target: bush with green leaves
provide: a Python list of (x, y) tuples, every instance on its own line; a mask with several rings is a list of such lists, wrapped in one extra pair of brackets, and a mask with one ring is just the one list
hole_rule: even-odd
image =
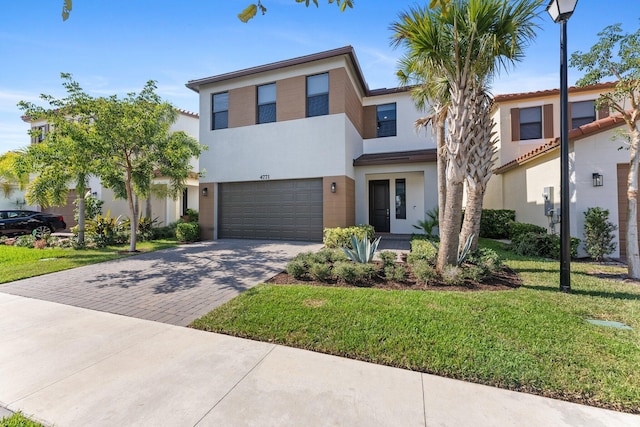
[(465, 272), (463, 268), (459, 266), (448, 265), (444, 267), (441, 273), (441, 278), (446, 285), (455, 286), (463, 285), (466, 278)]
[(546, 228), (532, 224), (516, 222), (511, 222), (509, 228), (509, 239), (513, 240), (524, 234), (530, 233), (541, 234), (546, 234), (547, 232)]
[(197, 223), (199, 220), (199, 212), (193, 209), (189, 208), (185, 210), (185, 215), (188, 216), (188, 222), (193, 222)]
[(331, 276), (331, 268), (328, 264), (324, 263), (312, 263), (308, 270), (309, 275), (316, 281), (324, 282), (328, 280)]
[(33, 248), (36, 240), (35, 236), (34, 236), (30, 234), (26, 235), (23, 235), (19, 236), (15, 239), (14, 246), (18, 247), (22, 247)]
[(488, 209), (483, 209), (481, 214), (480, 231), (480, 237), (488, 238), (501, 239), (509, 238), (510, 234), (510, 224), (515, 221), (515, 211), (503, 209), (498, 210)]
[(190, 222), (186, 223), (178, 223), (176, 230), (176, 237), (179, 241), (184, 242), (194, 242), (199, 240), (200, 236), (200, 231), (199, 224), (195, 222)]
[(158, 223), (158, 219), (157, 217), (153, 219), (146, 217), (140, 217), (138, 224), (137, 238), (141, 241), (147, 241), (155, 239), (155, 233), (154, 228), (156, 228)]
[(471, 264), (466, 264), (460, 268), (462, 268), (462, 274), (464, 278), (469, 279), (476, 282), (480, 282), (488, 276), (488, 272), (482, 267), (477, 265)]
[(312, 258), (317, 262), (321, 262), (328, 263), (332, 264), (339, 261), (347, 261), (348, 257), (346, 255), (343, 251), (339, 249), (334, 249), (324, 248), (314, 254)]
[(356, 264), (352, 262), (345, 261), (334, 263), (333, 272), (334, 276), (339, 280), (348, 283), (354, 283), (357, 277)]
[(430, 240), (412, 239), (410, 245), (411, 243), (411, 250), (407, 257), (407, 261), (409, 264), (413, 264), (418, 261), (426, 261), (431, 264), (434, 264), (436, 260), (438, 252), (436, 244)]
[(389, 266), (394, 266), (397, 258), (397, 256), (396, 252), (390, 251), (381, 251), (378, 255), (383, 264), (384, 269), (385, 268)]
[(326, 248), (339, 248), (346, 247), (351, 248), (351, 237), (354, 236), (360, 240), (366, 237), (369, 240), (373, 238), (375, 234), (373, 226), (366, 224), (359, 225), (345, 228), (338, 227), (332, 228), (325, 228), (324, 233), (323, 242)]
[(85, 229), (90, 241), (94, 243), (97, 247), (105, 247), (111, 245), (120, 244), (126, 242), (127, 238), (125, 232), (128, 221), (123, 220), (121, 216), (116, 217), (112, 217), (109, 210), (105, 216), (99, 214), (92, 218), (86, 221)]
[(618, 227), (609, 221), (609, 210), (598, 207), (593, 207), (584, 212), (585, 217), (584, 234), (585, 239), (584, 242), (586, 252), (596, 261), (601, 261), (607, 255), (615, 251), (616, 247), (615, 236), (614, 232)]
[(494, 273), (500, 270), (502, 266), (502, 261), (499, 255), (492, 249), (483, 247), (476, 250), (470, 253), (466, 259), (467, 263), (472, 264), (479, 267), (483, 269), (484, 273), (487, 275)]
[(415, 229), (419, 230), (430, 239), (438, 239), (439, 237), (438, 233), (433, 229), (437, 229), (439, 226), (439, 211), (438, 207), (431, 210), (426, 212), (426, 216), (424, 220), (419, 220), (417, 225), (412, 225)]
[[(85, 219), (93, 219), (98, 215), (102, 215), (102, 207), (104, 202), (91, 194), (91, 192), (87, 192), (85, 196)], [(74, 206), (74, 220), (77, 222), (79, 218), (78, 209), (79, 199), (76, 198), (73, 202)]]
[[(541, 234), (534, 232), (530, 232), (518, 236), (512, 240), (512, 250), (517, 254), (527, 256), (560, 259), (560, 239), (558, 235), (552, 234)], [(571, 236), (570, 247), (571, 257), (577, 257), (577, 250), (580, 240)]]
[(405, 266), (401, 264), (395, 264), (390, 265), (383, 266), (384, 276), (387, 281), (403, 282), (406, 278), (407, 274)]
[(416, 260), (412, 265), (412, 269), (413, 273), (417, 279), (421, 282), (425, 284), (437, 277), (437, 272), (432, 264), (425, 260)]
[(302, 279), (306, 275), (308, 271), (308, 267), (306, 263), (302, 260), (298, 259), (294, 259), (287, 263), (286, 268), (286, 272), (290, 275), (297, 279)]

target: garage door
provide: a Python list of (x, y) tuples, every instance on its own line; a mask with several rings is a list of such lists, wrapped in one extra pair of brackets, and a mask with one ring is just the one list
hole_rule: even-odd
[(322, 241), (323, 211), (322, 179), (305, 179), (303, 180), (283, 180), (230, 183), (219, 183), (218, 216), (218, 238), (272, 239), (281, 240)]

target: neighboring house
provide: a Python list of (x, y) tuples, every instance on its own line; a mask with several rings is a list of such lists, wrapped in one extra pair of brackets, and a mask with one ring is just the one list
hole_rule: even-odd
[(413, 123), (424, 114), (417, 110), (408, 89), (387, 89), (369, 90), (352, 46), (332, 50), (191, 81), (186, 85), (200, 95), (200, 143), (209, 147), (200, 157), (200, 166), (208, 172), (200, 183), (200, 222), (203, 238), (248, 238), (321, 241), (324, 228), (360, 224), (372, 224), (379, 233), (412, 233), (414, 224), (425, 218), (425, 212), (437, 206), (437, 185), (435, 138), (430, 128), (418, 134)]
[[(159, 227), (175, 221), (185, 214), (187, 208), (198, 210), (199, 198), (199, 175), (195, 172), (187, 180), (187, 186), (183, 193), (175, 200), (168, 196), (158, 197), (153, 194), (148, 203), (144, 200), (139, 200), (139, 212), (145, 217), (150, 207), (151, 219), (157, 219)], [(93, 195), (104, 202), (102, 209), (104, 215), (109, 211), (112, 217), (121, 215), (126, 218), (130, 215), (126, 199), (116, 199), (112, 190), (102, 186), (99, 178), (91, 176), (89, 180), (88, 187)], [(179, 114), (175, 123), (170, 127), (170, 131), (183, 131), (194, 138), (198, 139), (199, 118), (198, 114), (183, 110), (177, 110)], [(43, 212), (58, 213), (63, 215), (68, 228), (75, 226), (74, 213), (75, 206), (73, 202), (77, 197), (74, 189), (70, 189), (67, 198), (67, 203), (63, 206), (57, 206), (41, 209)], [(49, 125), (42, 121), (31, 122), (26, 118), (22, 119), (31, 124), (31, 128), (40, 130), (39, 134), (31, 138), (32, 144), (41, 142), (50, 130)], [(166, 186), (168, 182), (166, 178), (159, 176), (152, 183), (157, 186)], [(195, 157), (191, 162), (192, 170), (199, 171), (199, 162)]]
[[(537, 92), (495, 96), (494, 117), (499, 139), (495, 174), (490, 180), (485, 199), (484, 208), (516, 210), (516, 221), (537, 224), (559, 233), (558, 217), (560, 204), (559, 115), (559, 90), (549, 90)], [(622, 132), (626, 129), (623, 121), (619, 116), (609, 115), (609, 111), (595, 111), (594, 102), (601, 94), (614, 86), (611, 82), (583, 88), (569, 88), (569, 119), (571, 129), (569, 133), (570, 167), (570, 235), (584, 240), (584, 213), (588, 208), (596, 206), (610, 210), (609, 220), (618, 226), (617, 237), (618, 248), (611, 257), (625, 256), (626, 220), (626, 189), (629, 158), (629, 151), (621, 148), (627, 145)], [(586, 255), (581, 247), (581, 255)]]

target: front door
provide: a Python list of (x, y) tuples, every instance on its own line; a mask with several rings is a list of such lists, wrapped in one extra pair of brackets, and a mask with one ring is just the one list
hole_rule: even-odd
[(390, 232), (390, 203), (389, 180), (376, 180), (370, 181), (369, 188), (369, 205), (370, 203), (369, 214), (370, 224), (373, 225), (376, 232)]

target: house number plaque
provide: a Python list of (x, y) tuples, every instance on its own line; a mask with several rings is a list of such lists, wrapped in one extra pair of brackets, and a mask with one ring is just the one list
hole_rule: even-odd
[(261, 175), (260, 178), (262, 180), (269, 180), (270, 178), (271, 177), (267, 174), (263, 174), (265, 175)]

